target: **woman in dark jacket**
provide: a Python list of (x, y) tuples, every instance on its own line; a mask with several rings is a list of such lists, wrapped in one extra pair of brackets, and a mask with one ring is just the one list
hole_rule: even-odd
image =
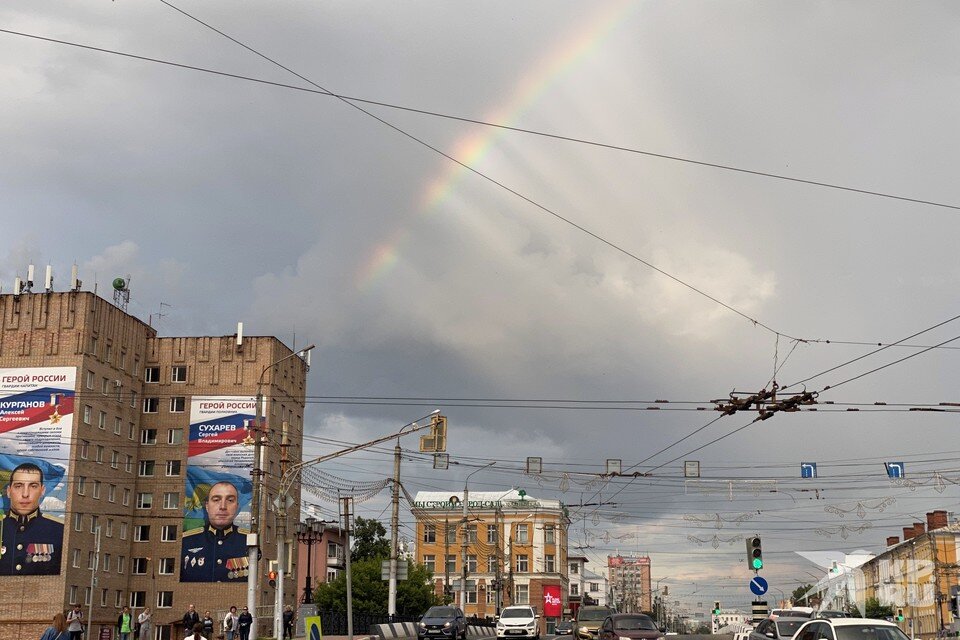
[(239, 613), (237, 627), (239, 634), (239, 640), (248, 640), (253, 619), (247, 607), (245, 606), (240, 614)]

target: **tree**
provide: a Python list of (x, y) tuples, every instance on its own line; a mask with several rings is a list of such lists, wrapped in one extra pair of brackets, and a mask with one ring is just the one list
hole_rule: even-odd
[(351, 554), (351, 558), (354, 563), (364, 560), (373, 558), (380, 559), (390, 559), (390, 544), (386, 537), (386, 530), (382, 523), (375, 519), (367, 519), (357, 516), (354, 531), (354, 545)]
[(894, 615), (892, 608), (888, 605), (882, 605), (876, 597), (872, 598), (867, 598), (864, 604), (865, 606), (865, 617), (870, 618), (883, 619), (891, 617)]
[[(374, 557), (351, 562), (353, 608), (354, 612), (385, 615), (387, 611), (388, 593), (388, 583), (381, 579), (381, 558)], [(397, 614), (402, 615), (421, 615), (431, 606), (441, 603), (433, 592), (432, 573), (423, 565), (410, 561), (408, 580), (398, 581), (397, 594)], [(346, 611), (346, 576), (342, 572), (335, 581), (322, 584), (318, 587), (314, 595), (314, 600), (320, 610), (327, 611)]]
[(803, 601), (805, 605), (809, 597), (808, 593), (814, 588), (813, 585), (807, 584), (796, 587), (791, 594), (791, 600), (794, 605), (798, 605)]

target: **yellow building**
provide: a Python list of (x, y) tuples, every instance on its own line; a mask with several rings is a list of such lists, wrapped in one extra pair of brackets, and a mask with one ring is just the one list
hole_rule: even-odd
[[(568, 580), (566, 571), (568, 546), (567, 531), (569, 520), (560, 501), (534, 498), (512, 488), (507, 491), (469, 493), (466, 523), (463, 518), (462, 492), (418, 492), (412, 510), (416, 519), (417, 559), (433, 571), (437, 594), (442, 595), (445, 590), (451, 600), (461, 606), (467, 616), (492, 617), (503, 607), (515, 604), (531, 604), (543, 617), (543, 634), (548, 632), (567, 606)], [(466, 577), (466, 603), (460, 603), (460, 586)]]

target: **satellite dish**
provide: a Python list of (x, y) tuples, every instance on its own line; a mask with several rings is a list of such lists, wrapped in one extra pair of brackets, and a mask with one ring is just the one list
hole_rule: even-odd
[(119, 291), (123, 291), (127, 286), (127, 282), (123, 277), (118, 277), (113, 280), (112, 285), (115, 290)]

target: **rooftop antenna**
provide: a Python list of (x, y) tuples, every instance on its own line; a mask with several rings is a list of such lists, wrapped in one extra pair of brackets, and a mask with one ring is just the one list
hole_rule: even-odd
[(115, 305), (119, 307), (122, 311), (126, 312), (129, 303), (130, 295), (129, 285), (131, 278), (129, 273), (126, 278), (118, 277), (113, 280), (112, 285), (114, 291), (113, 298)]
[(165, 307), (172, 308), (172, 305), (161, 301), (159, 304), (159, 309), (156, 314), (150, 314), (148, 324), (153, 327), (152, 322), (155, 315), (159, 324), (160, 320), (168, 315), (163, 313), (163, 308)]
[(238, 349), (242, 349), (243, 343), (243, 322), (239, 321), (237, 324), (236, 339), (236, 345)]
[(13, 295), (18, 297), (23, 291), (23, 282), (19, 276), (16, 276), (14, 280)]
[(33, 264), (29, 264), (27, 271), (27, 278), (24, 284), (23, 288), (23, 292), (28, 293), (32, 293), (32, 287), (34, 283), (34, 276), (35, 268)]
[(47, 265), (45, 275), (45, 291), (48, 293), (52, 292), (53, 288), (53, 270), (51, 265)]
[(75, 292), (79, 291), (82, 285), (82, 281), (78, 277), (78, 266), (75, 264), (73, 264), (71, 270), (71, 282), (70, 289)]

